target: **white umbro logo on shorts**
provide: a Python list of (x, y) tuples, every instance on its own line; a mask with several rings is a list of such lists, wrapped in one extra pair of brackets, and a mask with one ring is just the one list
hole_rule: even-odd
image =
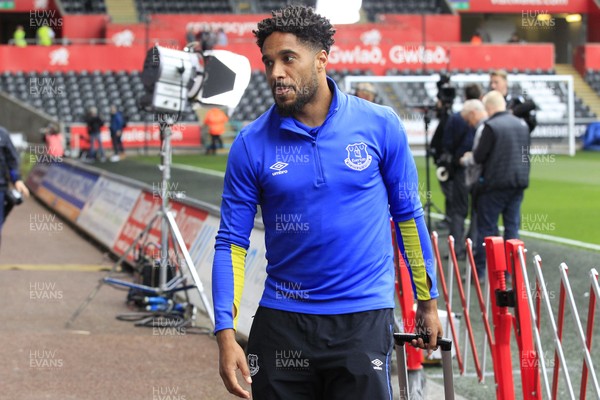
[(281, 162), (277, 162), (268, 168), (277, 171), (272, 173), (273, 176), (287, 173), (289, 172), (283, 168), (286, 168), (289, 164), (287, 163)]
[(382, 370), (381, 366), (384, 364), (381, 360), (377, 359), (373, 360), (371, 362), (373, 365), (373, 369), (378, 370)]

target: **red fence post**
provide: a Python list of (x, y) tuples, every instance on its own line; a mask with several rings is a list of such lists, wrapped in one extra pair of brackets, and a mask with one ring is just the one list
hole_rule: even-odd
[[(598, 273), (594, 268), (590, 272), (590, 277), (592, 281), (590, 288), (590, 298), (589, 303), (587, 324), (586, 333), (586, 341), (590, 354), (591, 352), (592, 342), (596, 303), (598, 294), (596, 290), (598, 286)], [(586, 392), (587, 388), (588, 372), (587, 362), (583, 361), (581, 384), (580, 389), (580, 399), (585, 399)]]
[(506, 262), (513, 281), (514, 309), (515, 314), (514, 323), (515, 334), (520, 353), (520, 364), (523, 393), (524, 400), (536, 400), (541, 399), (541, 387), (539, 369), (540, 355), (536, 353), (533, 337), (533, 332), (531, 315), (528, 302), (528, 288), (525, 282), (520, 264), (519, 252), (518, 251), (519, 247), (524, 249), (524, 245), (522, 241), (517, 239), (506, 240)]
[(490, 288), (490, 292), (492, 295), (492, 300), (491, 304), (494, 329), (494, 343), (495, 348), (493, 352), (495, 356), (493, 360), (494, 366), (494, 373), (498, 383), (496, 389), (496, 395), (498, 400), (514, 400), (514, 385), (512, 371), (512, 365), (510, 345), (510, 333), (512, 322), (512, 317), (505, 302), (502, 297), (506, 290), (506, 282), (505, 278), (506, 266), (505, 248), (503, 238), (499, 237), (485, 237), (485, 246)]

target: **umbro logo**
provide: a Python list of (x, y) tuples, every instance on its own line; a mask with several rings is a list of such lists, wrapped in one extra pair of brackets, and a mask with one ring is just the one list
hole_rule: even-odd
[(378, 370), (382, 370), (381, 366), (384, 364), (381, 360), (377, 359), (373, 360), (371, 362), (373, 365), (373, 369)]
[(281, 162), (277, 162), (268, 168), (277, 171), (272, 173), (273, 176), (278, 175), (284, 174), (288, 173), (288, 171), (284, 169), (290, 164), (282, 162)]

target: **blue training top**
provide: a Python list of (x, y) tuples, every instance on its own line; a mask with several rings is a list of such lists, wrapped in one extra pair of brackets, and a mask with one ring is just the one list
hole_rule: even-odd
[(391, 108), (374, 104), (341, 92), (330, 77), (328, 82), (333, 98), (328, 115), (320, 127), (310, 128), (289, 117), (281, 117), (274, 106), (238, 134), (230, 149), (221, 208), (221, 225), (216, 239), (212, 281), (216, 324), (215, 331), (235, 327), (234, 318), (239, 308), (243, 286), (245, 256), (258, 205), (260, 205), (265, 229), (267, 277), (260, 305), (286, 311), (315, 314), (340, 314), (394, 307), (394, 274), (390, 214), (395, 224), (399, 247), (412, 276), (414, 293), (420, 301), (438, 297), (431, 243), (424, 220), (416, 169), (403, 124)]

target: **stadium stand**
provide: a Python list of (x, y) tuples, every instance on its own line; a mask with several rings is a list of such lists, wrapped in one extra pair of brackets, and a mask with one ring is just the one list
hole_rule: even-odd
[[(66, 72), (16, 73), (5, 72), (0, 75), (0, 89), (22, 101), (66, 123), (77, 122), (83, 122), (86, 110), (92, 106), (97, 107), (101, 116), (108, 118), (111, 103), (120, 107), (132, 122), (142, 122), (146, 120), (151, 120), (151, 116), (138, 108), (137, 100), (143, 92), (143, 86), (138, 72), (105, 72), (95, 71), (91, 72), (83, 71), (78, 73), (70, 71)], [(188, 103), (181, 119), (183, 121), (195, 121), (198, 119)], [(31, 82), (35, 82), (36, 89), (31, 91)], [(45, 85), (46, 80), (52, 84)]]
[(600, 96), (600, 70), (587, 70), (585, 74), (585, 80), (594, 91)]
[(272, 10), (284, 8), (286, 6), (290, 4), (303, 4), (308, 6), (315, 7), (316, 5), (316, 0), (262, 0), (254, 0), (253, 5), (256, 12), (264, 13), (268, 13)]
[(363, 3), (363, 8), (369, 17), (369, 20), (374, 21), (377, 14), (434, 14), (451, 13), (445, 1), (437, 0), (400, 0), (396, 1), (374, 0), (365, 0)]
[(71, 14), (106, 14), (106, 5), (104, 0), (61, 0), (62, 5), (66, 13)]
[(203, 13), (214, 14), (221, 13), (225, 14), (234, 12), (230, 1), (226, 0), (196, 1), (198, 0), (178, 0), (166, 2), (161, 0), (136, 0), (135, 3), (138, 11), (138, 15), (151, 14), (186, 14)]
[[(119, 106), (133, 123), (152, 119), (149, 115), (138, 109), (137, 99), (143, 92), (143, 86), (138, 72), (102, 72), (98, 71), (74, 73), (70, 72), (13, 73), (5, 72), (0, 75), (0, 90), (9, 94), (67, 123), (82, 122), (87, 108), (96, 105), (101, 115), (108, 116), (111, 103)], [(404, 83), (380, 83), (376, 85), (381, 103), (410, 114), (410, 110), (405, 110), (406, 104), (434, 104), (437, 91), (435, 84), (425, 85), (419, 82), (406, 82)], [(250, 84), (232, 115), (232, 120), (243, 121), (252, 121), (268, 109), (272, 102), (272, 95), (263, 71), (255, 70), (252, 74)], [(539, 122), (550, 122), (566, 119), (566, 92), (560, 84), (553, 82), (547, 82), (543, 85), (536, 84), (525, 89), (539, 107), (538, 116)], [(344, 77), (348, 75), (372, 75), (370, 70), (331, 69), (327, 73), (343, 88)], [(597, 116), (576, 96), (575, 101), (575, 117), (579, 119), (592, 119)], [(400, 71), (391, 69), (385, 75), (429, 75), (429, 71)], [(194, 122), (198, 119), (188, 103), (180, 121)], [(600, 86), (600, 71), (593, 74), (588, 74), (587, 80), (596, 91)], [(513, 95), (521, 94), (524, 88), (515, 83), (510, 85)], [(455, 107), (460, 107), (463, 83), (458, 83), (458, 98)], [(461, 75), (476, 75), (484, 81), (488, 75), (484, 73), (472, 73), (465, 71)], [(30, 86), (32, 81), (37, 82), (42, 89), (31, 91)], [(53, 86), (44, 91), (44, 80), (51, 80)], [(459, 71), (453, 71), (453, 75), (458, 75)]]

